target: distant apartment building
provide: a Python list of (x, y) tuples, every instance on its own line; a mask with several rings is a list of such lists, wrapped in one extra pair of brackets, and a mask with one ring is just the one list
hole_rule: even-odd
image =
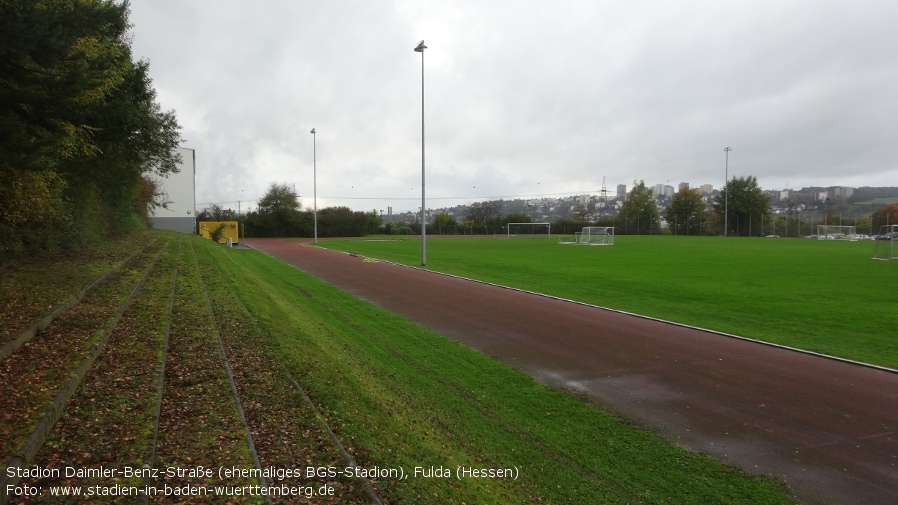
[(690, 187), (690, 186), (689, 182), (680, 182), (678, 186), (678, 191), (688, 190)]
[(656, 184), (653, 189), (653, 193), (656, 198), (660, 198), (671, 197), (674, 195), (674, 187), (669, 185), (661, 184)]
[(842, 200), (846, 200), (852, 196), (855, 188), (847, 187), (835, 187), (833, 189), (835, 198)]
[(818, 193), (817, 198), (819, 201), (834, 200), (839, 200), (844, 201), (853, 196), (854, 188), (846, 187), (832, 187)]
[(712, 184), (704, 184), (700, 186), (701, 192), (704, 194), (709, 194), (713, 193), (714, 189)]
[(627, 186), (624, 184), (620, 184), (618, 185), (617, 186), (617, 198), (625, 200), (627, 195)]

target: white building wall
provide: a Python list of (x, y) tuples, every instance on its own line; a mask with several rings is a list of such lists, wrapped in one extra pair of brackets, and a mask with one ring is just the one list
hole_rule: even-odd
[(182, 159), (178, 166), (180, 171), (176, 174), (170, 174), (164, 178), (154, 175), (152, 176), (159, 190), (165, 193), (165, 199), (168, 203), (166, 208), (155, 208), (155, 214), (151, 220), (154, 228), (163, 229), (192, 234), (196, 232), (195, 185), (195, 149), (179, 147), (177, 151)]

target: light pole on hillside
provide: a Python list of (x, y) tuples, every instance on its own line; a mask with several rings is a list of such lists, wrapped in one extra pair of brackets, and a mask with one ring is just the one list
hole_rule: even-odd
[(422, 194), (421, 217), (421, 265), (426, 266), (426, 223), (425, 208), (425, 162), (424, 107), (424, 51), (426, 47), (423, 40), (414, 48), (415, 52), (421, 52), (422, 86), (422, 150)]
[(316, 131), (314, 127), (310, 132), (313, 136), (313, 209), (314, 231), (314, 244), (318, 244), (317, 225), (317, 178), (316, 155)]
[(729, 193), (727, 185), (728, 183), (728, 154), (732, 149), (731, 147), (727, 147), (724, 149), (726, 153), (725, 176), (725, 181), (724, 190), (726, 191), (725, 196), (725, 219), (724, 224), (725, 238), (728, 234), (728, 193)]

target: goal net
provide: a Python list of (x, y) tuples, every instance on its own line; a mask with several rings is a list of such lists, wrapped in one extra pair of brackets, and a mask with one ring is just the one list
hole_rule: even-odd
[(507, 228), (507, 234), (509, 238), (523, 235), (551, 237), (551, 224), (547, 222), (534, 223), (530, 223), (508, 223)]
[(880, 234), (874, 237), (875, 241), (873, 260), (892, 260), (897, 259), (898, 250), (895, 246), (895, 242), (898, 242), (898, 225), (883, 225), (880, 230)]
[(583, 227), (580, 232), (575, 232), (573, 237), (566, 237), (558, 242), (562, 244), (587, 245), (614, 245), (614, 227), (602, 227), (592, 226), (590, 227)]
[(855, 230), (855, 226), (818, 225), (818, 231), (817, 236), (818, 240), (842, 240), (857, 241), (857, 235)]

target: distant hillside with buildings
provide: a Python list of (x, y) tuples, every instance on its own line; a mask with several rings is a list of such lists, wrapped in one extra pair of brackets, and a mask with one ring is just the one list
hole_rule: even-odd
[[(805, 187), (800, 189), (772, 190), (763, 191), (770, 198), (770, 207), (773, 214), (800, 212), (805, 213), (839, 213), (856, 218), (870, 214), (887, 205), (898, 203), (898, 187), (864, 187), (856, 188), (841, 186), (827, 187)], [(614, 191), (609, 190), (603, 194), (586, 194), (552, 198), (493, 200), (499, 204), (501, 214), (521, 213), (529, 216), (533, 222), (548, 222), (575, 217), (594, 222), (615, 217), (627, 196), (628, 186), (621, 183)], [(675, 187), (667, 184), (657, 184), (651, 187), (661, 216), (677, 191), (691, 186), (684, 182)], [(446, 213), (459, 222), (464, 220), (468, 210), (468, 205), (428, 209), (428, 221), (437, 213)], [(711, 184), (705, 184), (697, 187), (702, 191), (703, 199), (710, 210), (719, 193)], [(398, 222), (416, 222), (420, 220), (420, 214), (412, 212), (384, 216), (384, 221), (392, 220)]]

